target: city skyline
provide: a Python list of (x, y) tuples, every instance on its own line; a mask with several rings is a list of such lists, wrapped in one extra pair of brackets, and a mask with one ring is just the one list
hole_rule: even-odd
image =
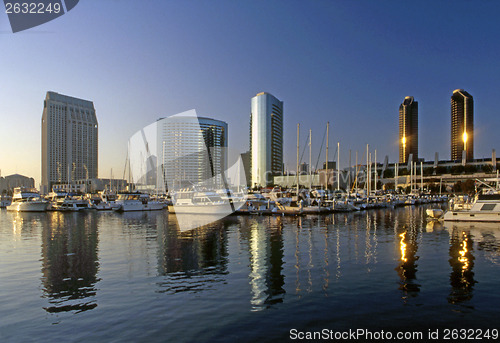
[[(371, 2), (269, 2), (263, 12), (261, 3), (217, 1), (210, 4), (150, 1), (146, 5), (123, 0), (118, 7), (111, 1), (101, 1), (98, 6), (86, 1), (54, 22), (13, 35), (7, 21), (0, 22), (1, 39), (5, 51), (0, 57), (9, 86), (2, 88), (0, 107), (2, 118), (1, 146), (6, 147), (0, 156), (0, 167), (3, 176), (18, 173), (35, 178), (40, 184), (40, 113), (41, 99), (48, 89), (91, 100), (99, 111), (99, 177), (109, 177), (111, 168), (116, 177), (122, 178), (128, 140), (137, 130), (162, 117), (196, 108), (200, 116), (215, 115), (231, 127), (228, 144), (244, 153), (248, 148), (248, 133), (249, 99), (258, 92), (267, 91), (287, 104), (284, 128), (284, 161), (286, 169), (291, 170), (296, 166), (296, 124), (301, 123), (301, 142), (305, 142), (310, 128), (313, 133), (313, 157), (318, 155), (326, 121), (330, 122), (330, 160), (335, 160), (335, 143), (340, 140), (342, 168), (347, 165), (349, 150), (362, 152), (367, 143), (382, 157), (389, 154), (390, 161), (397, 161), (399, 142), (394, 109), (408, 93), (419, 100), (420, 142), (419, 157), (430, 161), (436, 151), (443, 157), (450, 155), (450, 91), (463, 87), (475, 97), (474, 153), (476, 158), (489, 157), (493, 148), (498, 150), (500, 141), (492, 128), (500, 125), (494, 103), (485, 100), (497, 95), (496, 80), (500, 72), (495, 60), (500, 48), (495, 36), (499, 25), (494, 16), (500, 5), (492, 2), (456, 2), (452, 8), (447, 3), (407, 4), (391, 1), (376, 4)], [(461, 46), (450, 40), (459, 28), (461, 32)], [(11, 144), (18, 140), (20, 129), (23, 133), (23, 143)], [(64, 45), (54, 48), (55, 41), (64, 41)], [(284, 14), (278, 18), (271, 14), (277, 12)]]

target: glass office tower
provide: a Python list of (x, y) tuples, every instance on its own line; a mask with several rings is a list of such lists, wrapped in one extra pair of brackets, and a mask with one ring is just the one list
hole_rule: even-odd
[(411, 96), (406, 96), (399, 108), (399, 163), (408, 163), (408, 162), (411, 153), (414, 162), (418, 160), (418, 102)]
[(474, 159), (474, 122), (474, 108), (473, 97), (467, 92), (462, 89), (455, 89), (451, 98), (451, 160), (462, 160), (463, 151), (465, 151), (466, 159), (469, 161)]
[(265, 92), (261, 92), (251, 99), (250, 134), (251, 187), (260, 186), (264, 187), (273, 183), (273, 175), (282, 175), (283, 169), (283, 102), (279, 100), (271, 94)]

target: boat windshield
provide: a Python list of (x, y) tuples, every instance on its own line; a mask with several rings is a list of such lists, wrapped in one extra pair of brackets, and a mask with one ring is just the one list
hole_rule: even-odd
[(118, 196), (118, 200), (139, 200), (140, 198), (140, 194), (119, 194)]

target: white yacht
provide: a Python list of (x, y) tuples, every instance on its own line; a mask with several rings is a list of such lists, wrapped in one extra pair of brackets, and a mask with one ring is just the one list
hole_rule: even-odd
[(137, 192), (127, 192), (118, 194), (118, 197), (113, 208), (116, 212), (142, 211), (160, 210), (164, 209), (164, 203), (157, 201), (152, 201), (149, 195)]
[(91, 208), (95, 209), (99, 211), (110, 211), (120, 206), (115, 203), (117, 197), (116, 194), (105, 190), (97, 194), (93, 194), (88, 197), (91, 204)]
[(494, 193), (484, 194), (480, 194), (476, 196), (470, 207), (460, 208), (458, 209), (455, 207), (445, 213), (444, 218), (445, 221), (456, 221), (479, 222), (500, 222), (500, 193), (496, 192)]
[(237, 210), (244, 205), (245, 200), (241, 198), (227, 199), (223, 199), (220, 195), (215, 192), (209, 191), (182, 191), (175, 194), (174, 199), (174, 204), (171, 208), (175, 213), (192, 214), (219, 214), (228, 215)]
[(14, 193), (12, 198), (12, 202), (7, 208), (8, 211), (27, 212), (42, 212), (47, 210), (48, 202), (40, 198), (40, 196), (37, 190), (30, 188), (19, 187), (14, 189)]
[(89, 208), (89, 202), (81, 197), (71, 195), (70, 193), (64, 192), (52, 192), (46, 197), (50, 201), (49, 210), (58, 211), (72, 212), (84, 210)]
[(432, 219), (440, 219), (443, 214), (444, 211), (442, 209), (434, 208), (429, 208), (431, 209), (426, 209), (426, 213), (429, 218)]

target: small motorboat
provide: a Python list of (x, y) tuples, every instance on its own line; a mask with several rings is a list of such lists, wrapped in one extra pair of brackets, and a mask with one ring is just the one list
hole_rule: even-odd
[(431, 218), (432, 219), (439, 219), (443, 216), (443, 212), (445, 212), (441, 209), (427, 209), (426, 212), (427, 216)]

